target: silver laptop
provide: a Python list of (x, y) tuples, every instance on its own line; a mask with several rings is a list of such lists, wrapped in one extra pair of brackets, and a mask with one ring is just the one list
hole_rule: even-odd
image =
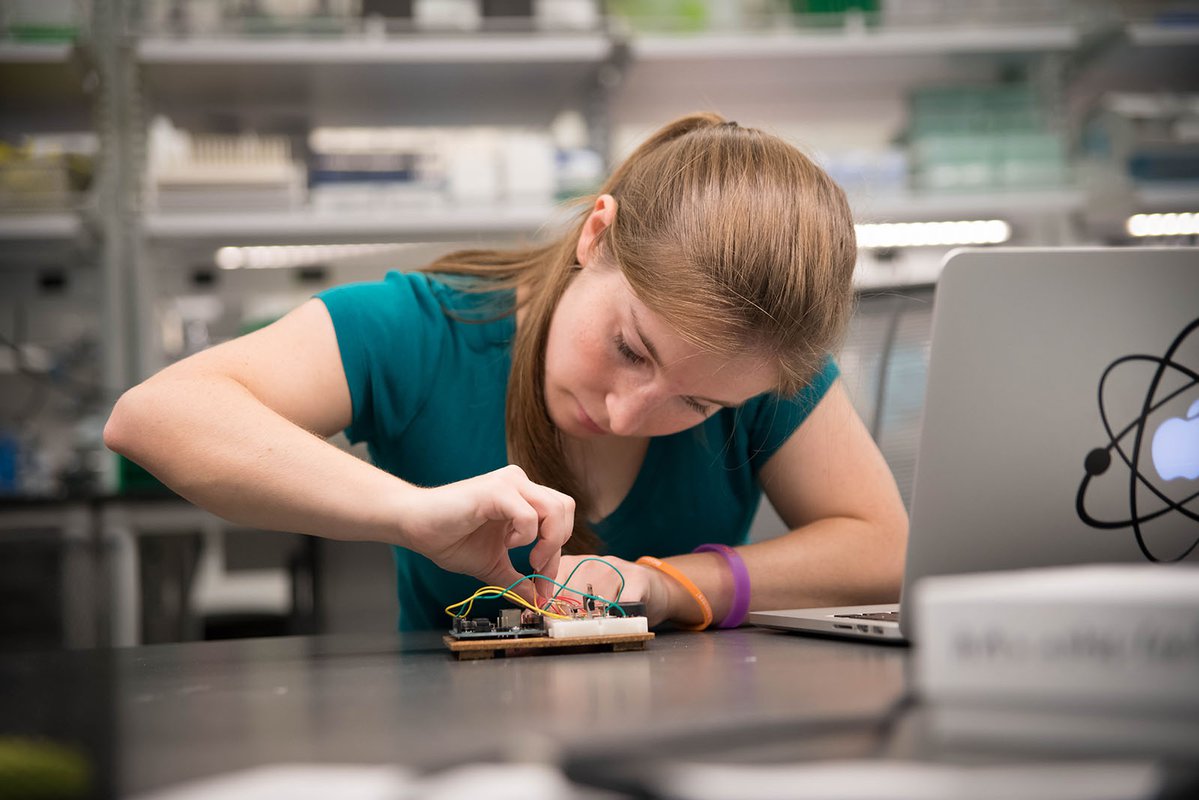
[[(1010, 249), (957, 250), (949, 255), (936, 289), (926, 400), (911, 507), (911, 527), (904, 580), (904, 597), (922, 576), (1084, 563), (1199, 561), (1199, 248)], [(913, 641), (919, 636), (898, 604), (752, 612), (748, 622), (770, 628), (876, 640)]]

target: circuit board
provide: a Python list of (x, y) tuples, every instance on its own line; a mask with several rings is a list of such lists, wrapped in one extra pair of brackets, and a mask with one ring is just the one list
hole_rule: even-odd
[(618, 651), (644, 649), (646, 642), (654, 638), (654, 634), (648, 631), (648, 621), (640, 604), (627, 604), (620, 615), (615, 609), (588, 607), (566, 619), (549, 618), (528, 610), (505, 608), (495, 620), (480, 617), (472, 619), (455, 617), (453, 628), (442, 638), (450, 651), (460, 660), (493, 658), (496, 654), (540, 653), (605, 650)]

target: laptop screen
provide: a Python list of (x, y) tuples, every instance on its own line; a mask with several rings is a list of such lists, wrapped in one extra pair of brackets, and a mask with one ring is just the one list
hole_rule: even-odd
[(937, 287), (925, 409), (915, 478), (905, 588), (922, 576), (1077, 563), (1199, 561), (1199, 283), (1199, 249), (1191, 248), (961, 250), (950, 255)]

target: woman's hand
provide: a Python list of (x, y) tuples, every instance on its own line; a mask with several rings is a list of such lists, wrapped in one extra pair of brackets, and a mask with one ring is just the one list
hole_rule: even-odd
[[(668, 577), (658, 571), (612, 556), (562, 556), (558, 569), (556, 580), (579, 592), (588, 592), (588, 584), (592, 585), (589, 593), (610, 600), (615, 600), (620, 589), (622, 574), (625, 586), (620, 594), (621, 602), (645, 602), (649, 626), (660, 624), (671, 616), (671, 590)], [(562, 595), (582, 601), (581, 596), (572, 592), (563, 592)]]
[[(424, 555), (446, 570), (474, 576), (488, 584), (506, 587), (523, 577), (512, 564), (507, 550), (537, 541), (529, 557), (535, 572), (549, 576), (558, 574), (562, 546), (569, 538), (573, 529), (575, 501), (570, 497), (553, 489), (531, 482), (519, 466), (511, 465), (477, 477), (435, 488), (419, 488), (404, 494), (397, 515), (401, 520), (403, 545)], [(515, 589), (528, 600), (533, 601), (533, 587), (525, 581)], [(553, 588), (547, 584), (538, 589), (541, 594), (552, 593)]]

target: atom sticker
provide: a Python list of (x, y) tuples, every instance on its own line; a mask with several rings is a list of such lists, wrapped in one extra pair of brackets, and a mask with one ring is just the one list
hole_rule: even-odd
[[(1176, 354), (1187, 338), (1199, 329), (1199, 319), (1195, 319), (1181, 331), (1162, 357), (1139, 354), (1118, 358), (1105, 369), (1099, 384), (1099, 410), (1102, 423), (1109, 440), (1107, 446), (1090, 450), (1084, 461), (1085, 472), (1076, 499), (1077, 513), (1084, 523), (1095, 528), (1109, 530), (1131, 528), (1142, 553), (1150, 562), (1181, 561), (1199, 545), (1199, 535), (1181, 554), (1171, 558), (1158, 556), (1149, 547), (1142, 528), (1148, 524), (1176, 513), (1199, 524), (1199, 512), (1188, 507), (1199, 495), (1199, 371), (1176, 361)], [(1156, 367), (1138, 416), (1121, 430), (1113, 432), (1105, 400), (1105, 387), (1114, 370), (1131, 362), (1149, 362)], [(1106, 473), (1113, 462), (1113, 451), (1128, 468), (1128, 517), (1124, 519), (1098, 519), (1087, 511), (1087, 492), (1092, 479)], [(1178, 397), (1189, 393), (1194, 396), (1184, 417), (1173, 417), (1162, 422), (1150, 436), (1147, 430), (1153, 413)], [(1167, 370), (1184, 382), (1159, 398), (1158, 393)], [(1159, 482), (1183, 481), (1182, 499), (1171, 498)], [(1141, 509), (1138, 485), (1160, 500), (1153, 509)], [(1149, 456), (1155, 475), (1147, 475), (1141, 471), (1147, 441)]]

